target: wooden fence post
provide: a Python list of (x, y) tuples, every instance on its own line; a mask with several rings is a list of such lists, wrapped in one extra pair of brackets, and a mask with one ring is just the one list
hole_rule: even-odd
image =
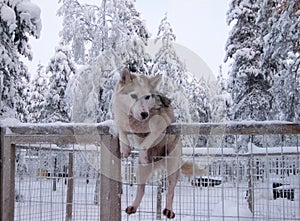
[(157, 187), (157, 196), (156, 211), (156, 218), (157, 220), (161, 220), (162, 216), (161, 218), (162, 204), (162, 190), (163, 188), (161, 183), (159, 183), (159, 185)]
[(73, 185), (74, 181), (73, 172), (73, 154), (71, 151), (69, 154), (68, 177), (67, 188), (67, 200), (66, 209), (66, 221), (70, 221), (72, 220), (73, 202)]
[(121, 220), (121, 190), (122, 186), (121, 179), (121, 159), (120, 152), (119, 143), (118, 139), (113, 137), (110, 135), (103, 135), (102, 138), (102, 144), (100, 151), (101, 151), (100, 155), (100, 194), (100, 220), (115, 220), (113, 221)]
[(248, 207), (250, 211), (254, 214), (254, 194), (253, 177), (253, 157), (251, 157), (248, 161), (248, 168), (247, 172), (248, 182)]
[(0, 161), (1, 159), (0, 185), (0, 213), (1, 221), (14, 221), (14, 209), (15, 187), (15, 145), (11, 143), (11, 137), (5, 136), (6, 132), (6, 129), (1, 127), (1, 156)]

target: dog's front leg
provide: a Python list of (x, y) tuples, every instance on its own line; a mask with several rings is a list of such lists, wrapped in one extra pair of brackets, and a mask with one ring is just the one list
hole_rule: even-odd
[(125, 211), (128, 215), (135, 213), (140, 204), (142, 199), (144, 195), (145, 189), (145, 185), (147, 180), (151, 173), (152, 168), (151, 165), (144, 166), (140, 165), (138, 165), (137, 172), (136, 171), (138, 185), (136, 194), (135, 199), (131, 206), (128, 206)]
[(131, 150), (129, 142), (127, 135), (128, 134), (123, 131), (119, 131), (119, 135), (120, 147), (120, 151), (123, 157), (127, 158), (128, 157), (129, 157)]
[(140, 151), (140, 162), (143, 164), (150, 163), (148, 158), (147, 155), (147, 150), (152, 147), (156, 144), (160, 142), (161, 139), (163, 139), (164, 135), (162, 134), (165, 130), (167, 128), (168, 124), (166, 121), (166, 119), (161, 116), (157, 115), (156, 115), (152, 117), (149, 122), (149, 127), (150, 131), (149, 135), (145, 137), (141, 144), (139, 145)]
[(168, 190), (167, 194), (166, 207), (163, 211), (163, 213), (167, 218), (171, 219), (175, 218), (175, 213), (173, 211), (172, 207), (174, 195), (174, 191), (179, 175), (179, 170), (176, 171), (176, 172), (168, 176), (168, 184), (169, 182)]

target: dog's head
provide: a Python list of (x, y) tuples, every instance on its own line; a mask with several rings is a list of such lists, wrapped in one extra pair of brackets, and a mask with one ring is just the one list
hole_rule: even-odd
[[(143, 75), (139, 75), (133, 74), (126, 68), (122, 70), (121, 77), (117, 89), (117, 93), (122, 96), (125, 100), (123, 103), (128, 111), (128, 115), (134, 117), (136, 120), (141, 121), (147, 120), (149, 117), (150, 110), (155, 104), (155, 99), (154, 93), (156, 95), (157, 87), (161, 80), (161, 76), (157, 76), (151, 77)], [(122, 108), (124, 107), (119, 107)]]

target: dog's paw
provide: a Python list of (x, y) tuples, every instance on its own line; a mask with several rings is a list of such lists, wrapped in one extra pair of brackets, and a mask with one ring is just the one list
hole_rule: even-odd
[(149, 164), (150, 162), (149, 158), (147, 154), (147, 151), (145, 150), (140, 150), (139, 153), (139, 163), (142, 164)]
[(127, 158), (129, 157), (130, 153), (131, 152), (121, 152), (122, 156), (122, 157)]
[(137, 210), (138, 209), (133, 206), (128, 206), (125, 210), (125, 211), (128, 215), (136, 213)]
[(172, 210), (166, 209), (163, 210), (163, 215), (167, 217), (168, 219), (172, 219), (175, 218), (175, 214)]
[(121, 144), (121, 150), (120, 150), (122, 155), (124, 158), (128, 158), (131, 152), (131, 148), (127, 145), (125, 144)]

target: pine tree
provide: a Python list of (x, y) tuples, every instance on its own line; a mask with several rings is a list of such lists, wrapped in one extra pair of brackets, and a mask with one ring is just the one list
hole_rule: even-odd
[(167, 13), (160, 22), (158, 33), (155, 42), (156, 44), (160, 43), (161, 44), (160, 48), (158, 52), (155, 56), (152, 67), (150, 73), (154, 74), (158, 73), (162, 75), (162, 82), (158, 90), (164, 94), (168, 97), (172, 99), (172, 102), (177, 120), (184, 122), (190, 122), (191, 120), (190, 107), (189, 100), (183, 85), (188, 85), (185, 75), (186, 71), (185, 66), (180, 60), (175, 51), (174, 44), (176, 37), (174, 33), (170, 23), (167, 18)]
[(56, 121), (65, 122), (70, 122), (71, 118), (71, 110), (69, 102), (65, 99), (67, 86), (71, 76), (75, 74), (75, 66), (72, 61), (69, 50), (66, 46), (60, 45), (55, 49), (55, 55), (50, 60), (49, 64), (46, 69), (46, 73), (50, 73), (49, 82), (49, 90), (45, 97), (45, 104), (42, 110), (42, 119), (47, 122), (58, 122)]
[(43, 121), (42, 116), (42, 111), (45, 100), (45, 96), (48, 90), (48, 83), (47, 78), (45, 72), (45, 68), (40, 64), (39, 63), (36, 73), (36, 77), (32, 80), (31, 84), (30, 93), (30, 98), (29, 100), (30, 102), (28, 106), (29, 116), (29, 121), (32, 122), (36, 123), (41, 122)]
[[(207, 83), (203, 78), (197, 79), (193, 74), (187, 71), (184, 63), (180, 61), (180, 59), (176, 52), (174, 44), (176, 39), (176, 36), (166, 14), (161, 21), (155, 43), (160, 45), (159, 50), (154, 59), (150, 74), (161, 74), (163, 78), (158, 90), (164, 94), (172, 100), (172, 106), (174, 109), (176, 120), (178, 122), (209, 122), (211, 119), (211, 111), (209, 94), (210, 96), (210, 90)], [(186, 136), (183, 140), (184, 145), (192, 146), (196, 144), (202, 146), (207, 144), (207, 137), (192, 136), (188, 137)]]
[(299, 27), (300, 23), (300, 0), (284, 0), (282, 1), (265, 1), (261, 11), (263, 19), (261, 19), (262, 23), (264, 44), (264, 52), (262, 58), (261, 65), (265, 72), (271, 72), (274, 84), (271, 90), (275, 97), (275, 101), (274, 110), (277, 114), (275, 119), (291, 121), (300, 121), (299, 114), (300, 104), (299, 100), (300, 92), (299, 90), (300, 74), (299, 66), (300, 62), (299, 52), (300, 54), (300, 45), (299, 41), (300, 35)]
[(187, 122), (209, 122), (211, 117), (211, 111), (209, 103), (209, 89), (207, 83), (204, 79), (198, 79), (193, 76), (193, 74), (187, 71), (183, 62), (181, 62), (176, 52), (174, 45), (176, 38), (176, 36), (166, 14), (161, 21), (155, 43), (160, 43), (160, 48), (154, 59), (151, 72), (154, 74), (157, 73), (162, 74), (163, 80), (159, 89), (172, 99), (173, 104), (178, 121)]
[(232, 0), (230, 4), (230, 8), (227, 15), (227, 21), (229, 25), (234, 24), (226, 45), (226, 56), (225, 61), (232, 59), (232, 66), (229, 72), (229, 79), (228, 88), (233, 100), (233, 106), (231, 110), (231, 115), (233, 120), (264, 120), (273, 119), (269, 112), (272, 106), (272, 100), (273, 98), (269, 91), (270, 87), (270, 77), (266, 72), (262, 72), (260, 66), (260, 59), (262, 52), (262, 45), (261, 30), (259, 26), (256, 22), (260, 7), (260, 0)]
[[(263, 30), (259, 20), (262, 20), (260, 9), (263, 3), (259, 0), (232, 0), (227, 15), (227, 24), (233, 24), (226, 46), (226, 54), (225, 61), (230, 61), (232, 65), (229, 71), (228, 90), (232, 98), (233, 104), (230, 111), (231, 120), (254, 120), (261, 121), (273, 119), (272, 107), (273, 103), (273, 97), (270, 92), (272, 76), (269, 72), (266, 72), (261, 69), (261, 59), (264, 48), (263, 47)], [(237, 146), (235, 145), (236, 151), (247, 151), (248, 142), (251, 142), (249, 136), (238, 136)], [(261, 144), (261, 138), (256, 138), (252, 140), (257, 146)]]
[(27, 70), (27, 67), (23, 67), (19, 73), (18, 79), (15, 83), (16, 87), (15, 100), (15, 109), (17, 113), (17, 118), (22, 122), (28, 122), (29, 118), (29, 113), (27, 107), (29, 100), (30, 87), (29, 86), (29, 78)]
[(217, 123), (221, 122), (225, 122), (230, 120), (229, 112), (229, 108), (232, 106), (232, 100), (227, 88), (227, 81), (225, 77), (223, 75), (221, 67), (220, 68), (219, 74), (217, 77), (216, 88), (216, 92), (212, 97), (210, 102), (212, 107), (211, 106), (212, 111), (211, 116), (212, 114), (211, 121), (213, 122), (217, 122)]
[(10, 0), (0, 1), (0, 55), (1, 53), (0, 62), (0, 117), (16, 117), (23, 121), (26, 114), (24, 110), (24, 101), (27, 91), (25, 87), (28, 83), (29, 75), (26, 67), (20, 59), (21, 56), (32, 60), (32, 54), (30, 48), (28, 35), (38, 38), (41, 30), (40, 9), (29, 1), (25, 0), (14, 1)]

